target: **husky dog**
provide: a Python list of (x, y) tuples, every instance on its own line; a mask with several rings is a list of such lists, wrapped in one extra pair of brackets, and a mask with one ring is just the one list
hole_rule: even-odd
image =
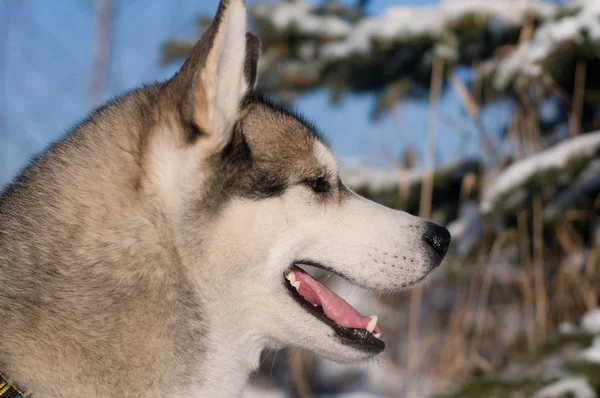
[(350, 362), (368, 359), (385, 349), (376, 318), (364, 316), (297, 266), (305, 263), (332, 272), (355, 284), (382, 291), (399, 291), (423, 279), (443, 259), (451, 239), (447, 230), (431, 222), (375, 204), (353, 193), (340, 181), (336, 159), (327, 144), (314, 128), (295, 114), (262, 98), (255, 92), (260, 41), (246, 30), (246, 8), (243, 0), (221, 0), (216, 17), (179, 72), (170, 81), (141, 88), (101, 108), (31, 164), (0, 197), (0, 373), (28, 397), (232, 397), (240, 395), (251, 372), (258, 367), (261, 349), (291, 346), (312, 350), (332, 360)]

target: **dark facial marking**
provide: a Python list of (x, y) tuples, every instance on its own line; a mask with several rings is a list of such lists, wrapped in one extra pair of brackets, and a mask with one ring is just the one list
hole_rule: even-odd
[(192, 145), (196, 143), (200, 137), (204, 135), (203, 131), (199, 128), (195, 122), (191, 121), (186, 121), (182, 123), (182, 124), (185, 141), (188, 145)]
[(311, 178), (306, 181), (307, 185), (317, 194), (325, 194), (330, 193), (332, 187), (326, 177), (317, 177), (315, 178)]
[(242, 118), (235, 124), (230, 141), (221, 152), (212, 156), (209, 160), (209, 168), (211, 175), (208, 179), (210, 198), (204, 198), (200, 200), (202, 206), (217, 207), (231, 198), (236, 197), (259, 200), (281, 196), (289, 186), (303, 184), (322, 200), (330, 202), (342, 197), (343, 191), (339, 189), (338, 177), (329, 175), (330, 171), (320, 164), (314, 153), (315, 140), (324, 142), (313, 128), (285, 108), (263, 101), (261, 97), (251, 93), (242, 103), (240, 113)]
[(223, 204), (229, 199), (235, 197), (247, 198), (255, 200), (265, 199), (281, 195), (289, 185), (284, 175), (271, 173), (265, 170), (254, 158), (252, 151), (242, 130), (242, 122), (237, 122), (232, 133), (232, 138), (220, 153), (215, 154), (209, 161), (209, 169), (213, 171), (209, 181), (208, 197), (201, 199), (201, 206), (215, 208)]

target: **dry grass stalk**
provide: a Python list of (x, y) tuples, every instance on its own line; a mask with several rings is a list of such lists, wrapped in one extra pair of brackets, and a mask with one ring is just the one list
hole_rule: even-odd
[(473, 353), (472, 351), (470, 358), (471, 362), (486, 373), (490, 373), (493, 372), (494, 368), (493, 364), (482, 356), (476, 351), (474, 351)]
[[(552, 290), (554, 295), (555, 301), (562, 304), (566, 303), (572, 300), (570, 293), (570, 279), (567, 274), (568, 273), (565, 267), (561, 266), (558, 271), (553, 281), (553, 286)], [(570, 322), (574, 320), (570, 318), (570, 314), (566, 313), (559, 308), (558, 313), (558, 318), (559, 322)]]
[(543, 149), (541, 134), (539, 127), (539, 108), (533, 105), (528, 105), (526, 113), (526, 133), (529, 133), (530, 151), (532, 153), (536, 153), (542, 149)]
[[(431, 214), (433, 182), (437, 136), (437, 127), (439, 116), (439, 105), (442, 89), (444, 65), (444, 60), (440, 58), (436, 58), (433, 63), (430, 97), (430, 110), (426, 166), (426, 170), (422, 185), (420, 201), (420, 214), (422, 217), (429, 218)], [(420, 343), (419, 339), (421, 318), (422, 286), (417, 286), (411, 291), (410, 304), (410, 317), (408, 341), (407, 376), (408, 383), (406, 391), (408, 396), (416, 396), (413, 393), (416, 387), (416, 377), (420, 364)]]
[(587, 278), (595, 278), (598, 274), (598, 268), (600, 265), (600, 248), (595, 248), (590, 251), (586, 264), (585, 270), (585, 274)]
[(529, 41), (532, 37), (535, 26), (535, 15), (531, 13), (530, 13), (526, 15), (524, 23), (520, 33), (519, 42), (519, 44), (521, 44)]
[[(558, 314), (560, 320), (573, 322), (573, 309), (579, 309), (584, 308), (588, 310), (598, 306), (596, 268), (594, 265), (596, 255), (595, 250), (591, 250), (582, 274), (580, 269), (573, 269), (568, 262), (568, 258), (563, 258), (557, 275), (554, 279), (553, 298), (554, 303), (560, 303), (558, 306), (560, 310)], [(584, 238), (580, 233), (576, 231), (572, 224), (575, 221), (582, 220), (589, 216), (586, 212), (582, 212), (577, 210), (569, 210), (563, 216), (556, 233), (556, 239), (559, 243), (561, 248), (564, 253), (580, 253), (584, 243)]]
[[(450, 316), (448, 337), (439, 352), (439, 360), (437, 360), (437, 366), (432, 370), (432, 374), (435, 375), (439, 385), (444, 385), (446, 381), (456, 380), (468, 376), (472, 370), (473, 362), (467, 357), (469, 354), (469, 336), (474, 327), (476, 306), (472, 304), (476, 302), (480, 292), (479, 288), (482, 284), (476, 274), (466, 286), (460, 290), (457, 299), (457, 303), (451, 311)], [(476, 264), (482, 264), (487, 255), (487, 250), (483, 244), (478, 250)], [(448, 367), (446, 363), (452, 363), (454, 366)]]
[(583, 303), (584, 303), (586, 311), (590, 311), (598, 307), (598, 298), (596, 293), (594, 287), (593, 281), (586, 278), (585, 276), (578, 272), (572, 272), (571, 274)]
[(567, 104), (571, 104), (572, 100), (571, 96), (561, 87), (557, 84), (553, 78), (548, 72), (543, 75), (543, 81), (545, 89), (549, 90), (552, 94), (560, 98), (563, 102)]
[(557, 228), (556, 233), (556, 237), (562, 249), (566, 253), (571, 253), (577, 251), (581, 247), (581, 243), (583, 243), (579, 241), (579, 238), (566, 218), (560, 222)]
[(585, 87), (587, 64), (584, 60), (579, 60), (576, 65), (572, 108), (570, 118), (570, 131), (571, 137), (575, 137), (581, 133), (582, 126), (581, 124), (584, 101)]
[(464, 177), (461, 184), (460, 192), (459, 201), (462, 202), (469, 198), (475, 190), (477, 186), (477, 175), (473, 172), (468, 172)]
[(515, 160), (521, 160), (523, 157), (523, 144), (520, 138), (521, 137), (520, 132), (520, 122), (519, 118), (521, 114), (517, 111), (514, 115), (509, 125), (508, 136), (508, 138), (512, 140), (515, 144), (515, 148), (513, 156), (514, 156)]
[(536, 299), (536, 319), (538, 332), (537, 337), (540, 342), (545, 340), (547, 329), (547, 319), (548, 309), (545, 282), (544, 249), (543, 224), (543, 205), (540, 196), (535, 196), (533, 202), (533, 254), (535, 289)]
[(449, 82), (461, 101), (470, 118), (474, 119), (478, 117), (480, 110), (479, 106), (475, 100), (471, 95), (468, 89), (462, 81), (457, 77), (455, 73), (449, 73), (447, 77)]
[(474, 325), (474, 333), (470, 343), (469, 354), (469, 359), (471, 363), (476, 363), (475, 356), (480, 354), (477, 353), (478, 346), (482, 337), (482, 327), (485, 323), (487, 298), (488, 298), (491, 285), (492, 277), (489, 267), (485, 272), (480, 293), (478, 298), (474, 305), (475, 310)]
[[(463, 327), (465, 314), (469, 313), (472, 309), (472, 301), (469, 300), (470, 295), (468, 291), (473, 284), (470, 284), (469, 289), (463, 288), (459, 290), (456, 302), (450, 313), (449, 317), (445, 342), (437, 353), (437, 359), (433, 362), (433, 366), (430, 373), (435, 381), (434, 390), (439, 391), (447, 387), (448, 382), (454, 380), (459, 379), (467, 375), (471, 366), (466, 356), (467, 350), (467, 335)], [(448, 363), (452, 363), (451, 367), (447, 366)]]
[(310, 398), (313, 396), (308, 379), (305, 373), (304, 369), (305, 363), (304, 354), (301, 350), (295, 349), (291, 349), (289, 352), (289, 359), (288, 361), (290, 369), (290, 375), (294, 386), (300, 398)]
[(395, 126), (398, 131), (401, 135), (403, 139), (410, 139), (411, 137), (410, 130), (402, 117), (401, 113), (401, 109), (403, 106), (403, 104), (399, 99), (395, 107), (392, 107), (390, 113)]
[[(474, 100), (476, 104), (481, 104), (483, 101), (483, 85), (481, 79), (474, 78), (470, 80), (472, 81), (471, 88), (471, 95)], [(479, 59), (476, 56), (472, 61), (472, 66), (471, 71), (477, 71), (479, 67), (480, 63)]]
[(560, 276), (562, 279), (556, 281), (557, 288), (556, 291), (561, 294), (557, 294), (556, 298), (561, 305), (561, 320), (571, 322), (576, 321), (578, 317), (573, 318), (573, 309), (588, 311), (597, 307), (597, 295), (592, 281), (588, 280), (578, 270), (569, 269), (568, 265), (562, 265)]
[(429, 217), (431, 214), (431, 210), (433, 186), (433, 177), (434, 173), (439, 113), (439, 104), (442, 90), (444, 63), (444, 59), (436, 59), (433, 64), (432, 73), (432, 79), (430, 97), (430, 106), (429, 125), (427, 141), (427, 154), (425, 168), (426, 171), (422, 185), (420, 203), (420, 215), (423, 217)]
[(522, 270), (521, 279), (521, 288), (523, 295), (524, 302), (525, 322), (525, 328), (526, 332), (528, 349), (532, 350), (536, 347), (535, 340), (535, 323), (530, 321), (531, 317), (534, 313), (534, 298), (530, 273), (532, 260), (531, 259), (529, 247), (528, 220), (527, 211), (523, 210), (519, 212), (517, 221), (519, 234), (519, 240), (520, 246), (519, 251)]
[(526, 116), (523, 106), (518, 106), (516, 113), (516, 120), (518, 125), (517, 127), (519, 134), (519, 140), (521, 144), (522, 148), (521, 153), (523, 159), (535, 151), (529, 138), (528, 127), (528, 119)]
[[(480, 294), (474, 306), (476, 308), (475, 327), (473, 338), (472, 337), (469, 353), (469, 357), (473, 363), (485, 370), (481, 365), (482, 359), (478, 351), (478, 346), (482, 338), (482, 331), (480, 325), (485, 323), (486, 310), (492, 281), (492, 266), (500, 257), (504, 245), (510, 241), (514, 241), (519, 238), (517, 232), (513, 230), (505, 230), (497, 237), (492, 246), (490, 256), (487, 263)], [(493, 367), (487, 366), (488, 369)]]
[(413, 396), (416, 382), (416, 377), (420, 363), (420, 358), (421, 348), (420, 339), (421, 307), (423, 292), (422, 286), (420, 285), (412, 289), (410, 296), (410, 308), (409, 331), (408, 338), (407, 361), (407, 384), (406, 393), (408, 397)]
[(480, 117), (480, 108), (476, 101), (473, 97), (464, 83), (457, 77), (455, 73), (449, 73), (448, 78), (449, 82), (459, 98), (468, 115), (472, 119), (476, 126), (480, 137), (483, 153), (489, 155), (494, 158), (496, 154), (494, 147), (487, 131)]

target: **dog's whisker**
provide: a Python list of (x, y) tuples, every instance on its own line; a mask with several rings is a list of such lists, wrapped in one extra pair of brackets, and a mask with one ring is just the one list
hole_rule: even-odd
[(269, 378), (269, 382), (272, 383), (272, 375), (275, 362), (278, 354), (279, 354), (280, 350), (276, 350), (275, 354), (273, 358), (272, 364), (270, 370)]

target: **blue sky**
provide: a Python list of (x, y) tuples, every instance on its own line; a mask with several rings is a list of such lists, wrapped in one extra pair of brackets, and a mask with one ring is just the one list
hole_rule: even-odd
[[(93, 2), (85, 0), (21, 0), (14, 2), (0, 2), (0, 129), (0, 186), (8, 182), (30, 157), (58, 138), (89, 111), (88, 89), (94, 26)], [(110, 69), (103, 97), (108, 99), (142, 84), (170, 77), (176, 70), (176, 65), (167, 68), (159, 66), (160, 44), (167, 38), (176, 36), (193, 37), (196, 33), (195, 16), (214, 14), (218, 0), (113, 0), (114, 6)], [(385, 117), (375, 124), (369, 117), (373, 101), (371, 95), (347, 96), (339, 106), (330, 106), (327, 92), (316, 92), (303, 96), (295, 106), (322, 129), (341, 158), (356, 158), (383, 167), (390, 166), (390, 157), (399, 154), (406, 144), (422, 151), (427, 130), (428, 106), (425, 102), (405, 101), (398, 112), (399, 118)], [(449, 91), (443, 98), (441, 112), (445, 119), (439, 124), (438, 162), (447, 162), (460, 155), (477, 153), (478, 145), (472, 125), (465, 116), (455, 96)], [(405, 1), (373, 0), (368, 11), (377, 15), (390, 5), (420, 5), (438, 2), (433, 0), (411, 0)], [(451, 126), (455, 122), (468, 131), (469, 139), (463, 141)], [(501, 108), (486, 116), (490, 118), (504, 118)]]

